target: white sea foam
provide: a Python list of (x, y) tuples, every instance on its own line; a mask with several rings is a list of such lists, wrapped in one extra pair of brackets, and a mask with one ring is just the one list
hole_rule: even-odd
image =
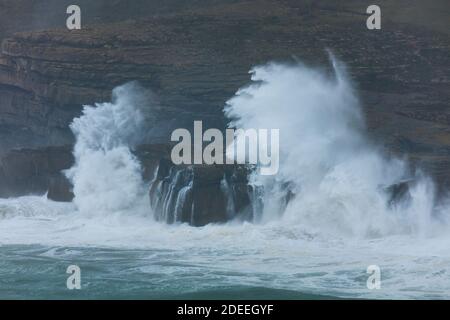
[(146, 198), (147, 191), (141, 177), (141, 167), (135, 156), (131, 153), (130, 148), (141, 140), (144, 134), (145, 114), (145, 101), (137, 85), (132, 83), (116, 88), (113, 92), (113, 98), (111, 103), (100, 103), (93, 106), (85, 106), (81, 117), (75, 119), (70, 126), (76, 138), (76, 143), (74, 148), (75, 164), (67, 173), (68, 178), (73, 182), (75, 196), (74, 202), (81, 214), (96, 215), (108, 215), (120, 212), (126, 212), (130, 214), (145, 214), (148, 202)]
[[(432, 216), (438, 214), (433, 182), (422, 174), (410, 169), (406, 161), (387, 157), (366, 137), (364, 121), (359, 103), (342, 65), (333, 58), (334, 73), (330, 74), (300, 64), (286, 65), (273, 63), (251, 69), (252, 84), (238, 91), (235, 97), (229, 100), (224, 113), (233, 120), (230, 125), (239, 128), (280, 128), (280, 170), (278, 175), (265, 177), (257, 174), (252, 175), (252, 183), (263, 187), (265, 192), (264, 201), (263, 221), (283, 220), (306, 227), (315, 232), (336, 234), (340, 236), (375, 237), (392, 234), (411, 233), (432, 234), (435, 227)], [(410, 194), (412, 199), (400, 199), (393, 205), (389, 204), (391, 194), (385, 188), (407, 179), (412, 179)], [(294, 196), (286, 208), (283, 207), (287, 188)]]

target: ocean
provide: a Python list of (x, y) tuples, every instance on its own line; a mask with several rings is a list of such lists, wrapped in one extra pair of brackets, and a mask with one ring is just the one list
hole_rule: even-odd
[[(450, 262), (450, 248), (448, 234), (437, 237), (395, 236), (377, 239), (365, 239), (326, 238), (311, 234), (299, 227), (276, 223), (264, 225), (242, 224), (210, 225), (198, 228), (185, 225), (167, 225), (152, 221), (151, 217), (129, 217), (97, 218), (77, 216), (70, 204), (54, 203), (43, 197), (26, 197), (17, 199), (0, 201), (1, 220), (0, 225), (0, 298), (5, 299), (249, 299), (315, 299), (344, 298), (407, 299), (450, 299), (450, 282), (447, 268)], [(81, 271), (81, 290), (69, 290), (65, 284), (69, 276), (66, 272), (69, 265), (78, 265)], [(376, 264), (381, 268), (381, 289), (367, 289), (367, 266)]]

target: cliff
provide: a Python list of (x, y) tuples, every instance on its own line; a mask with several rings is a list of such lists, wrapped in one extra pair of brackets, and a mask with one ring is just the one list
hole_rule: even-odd
[[(47, 30), (14, 33), (8, 28), (2, 44), (0, 58), (0, 153), (6, 154), (13, 149), (70, 145), (74, 140), (67, 125), (80, 113), (82, 105), (110, 100), (111, 88), (135, 79), (154, 91), (160, 102), (153, 112), (158, 115), (158, 121), (148, 125), (153, 141), (165, 141), (174, 128), (189, 125), (195, 119), (202, 119), (208, 126), (223, 127), (225, 122), (221, 111), (225, 102), (241, 86), (248, 82), (248, 71), (252, 66), (272, 60), (291, 61), (298, 58), (311, 64), (327, 65), (327, 47), (347, 64), (351, 75), (360, 93), (371, 137), (385, 146), (389, 152), (408, 155), (414, 162), (419, 162), (443, 184), (449, 180), (450, 130), (450, 39), (437, 19), (428, 28), (401, 15), (398, 7), (386, 1), (382, 31), (368, 31), (365, 26), (367, 3), (352, 1), (341, 4), (329, 1), (277, 1), (273, 0), (200, 2), (186, 6), (174, 0), (161, 7), (154, 1), (138, 1), (133, 12), (128, 12), (122, 1), (102, 2), (97, 5), (104, 9), (103, 14), (92, 15), (87, 7), (88, 24), (79, 31), (67, 31), (59, 19), (49, 19)], [(13, 8), (11, 2), (3, 1)]]

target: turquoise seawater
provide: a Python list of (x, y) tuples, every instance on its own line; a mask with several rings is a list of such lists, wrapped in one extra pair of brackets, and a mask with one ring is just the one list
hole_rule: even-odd
[[(9, 245), (0, 247), (0, 299), (7, 299), (330, 299), (334, 297), (303, 293), (299, 291), (240, 285), (240, 278), (249, 277), (245, 273), (217, 271), (193, 265), (177, 263), (170, 260), (171, 252), (144, 250), (122, 250), (95, 248), (79, 248), (47, 247), (35, 245)], [(71, 275), (66, 273), (67, 267), (76, 261), (81, 270), (81, 289), (69, 290), (66, 285), (67, 278)], [(270, 277), (262, 274), (253, 277)], [(172, 274), (168, 269), (178, 270)], [(235, 283), (230, 283), (230, 277)]]
[[(168, 225), (153, 221), (150, 216), (134, 215), (131, 211), (112, 214), (82, 214), (74, 209), (72, 204), (53, 203), (42, 197), (25, 197), (0, 201), (0, 299), (327, 299), (331, 298), (406, 299), (450, 299), (450, 242), (447, 234), (424, 236), (399, 235), (374, 238), (341, 237), (315, 232), (298, 224), (292, 224), (281, 221), (263, 224), (233, 223), (196, 228), (184, 224)], [(69, 290), (66, 285), (68, 277), (67, 268), (73, 264), (80, 268), (81, 290)], [(369, 278), (368, 267), (374, 265), (380, 267), (380, 289), (369, 289), (366, 284)]]

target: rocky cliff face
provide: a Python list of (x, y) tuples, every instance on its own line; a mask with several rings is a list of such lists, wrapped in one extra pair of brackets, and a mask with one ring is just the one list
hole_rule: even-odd
[[(69, 168), (73, 165), (73, 160), (70, 147), (49, 147), (36, 150), (26, 149), (18, 150), (14, 150), (0, 157), (0, 197), (14, 197), (29, 194), (45, 194), (49, 189), (51, 185), (64, 187), (64, 177), (61, 171)], [(62, 193), (52, 197), (61, 200), (71, 200), (70, 193), (70, 187), (66, 187)], [(50, 193), (60, 192), (53, 188)]]
[(0, 110), (3, 148), (63, 144), (71, 143), (71, 135), (67, 128), (72, 118), (80, 112), (81, 105), (108, 100), (112, 88), (127, 81), (136, 80), (153, 89), (161, 101), (162, 110), (157, 111), (163, 120), (151, 129), (156, 137), (165, 139), (172, 128), (186, 124), (197, 118), (216, 126), (223, 125), (221, 110), (226, 100), (248, 80), (247, 72), (253, 65), (273, 60), (288, 60), (295, 56), (310, 63), (325, 64), (327, 59), (326, 47), (348, 64), (355, 81), (367, 94), (363, 95), (369, 115), (368, 120), (371, 127), (383, 131), (385, 126), (377, 125), (376, 118), (384, 115), (399, 119), (400, 125), (414, 123), (410, 119), (428, 122), (440, 135), (448, 104), (449, 71), (449, 40), (446, 34), (434, 33), (408, 25), (403, 25), (386, 22), (381, 32), (369, 32), (365, 27), (365, 16), (357, 13), (365, 13), (364, 5), (354, 6), (351, 11), (331, 5), (326, 0), (322, 6), (312, 6), (306, 2), (268, 1), (257, 2), (237, 1), (226, 4), (215, 2), (207, 6), (194, 5), (189, 11), (174, 6), (173, 13), (130, 21), (88, 25), (80, 31), (61, 29), (17, 34), (3, 41), (0, 59)]
[[(100, 1), (95, 15), (84, 2), (88, 23), (79, 31), (67, 31), (61, 18), (48, 19), (49, 30), (28, 32), (18, 22), (15, 30), (24, 31), (12, 35), (13, 27), (5, 29), (0, 58), (0, 154), (7, 154), (12, 149), (70, 145), (74, 141), (67, 124), (80, 113), (81, 105), (110, 100), (111, 88), (129, 81), (137, 80), (154, 91), (161, 103), (153, 107), (158, 120), (149, 125), (150, 142), (165, 141), (174, 128), (191, 126), (193, 120), (203, 120), (206, 126), (223, 127), (225, 122), (221, 112), (224, 103), (237, 89), (248, 81), (248, 70), (254, 65), (273, 60), (291, 61), (298, 58), (312, 64), (327, 65), (327, 47), (347, 64), (361, 95), (371, 136), (382, 143), (390, 153), (406, 154), (436, 176), (442, 186), (450, 179), (450, 54), (450, 36), (439, 28), (439, 23), (430, 24), (434, 31), (399, 14), (401, 10), (388, 2), (384, 4), (382, 31), (368, 31), (365, 26), (365, 10), (370, 3), (350, 0), (344, 4), (331, 1), (258, 0), (254, 1), (201, 1), (185, 6), (179, 1), (173, 0), (159, 6), (155, 1), (137, 1), (132, 13), (122, 1)], [(2, 1), (3, 8), (15, 9), (13, 1)], [(12, 194), (25, 193), (31, 191), (25, 187)], [(50, 8), (50, 2), (38, 8)], [(39, 149), (37, 155), (49, 149)], [(428, 14), (424, 4), (423, 14)]]
[(248, 184), (247, 176), (249, 172), (246, 166), (208, 165), (174, 166), (169, 159), (162, 159), (158, 166), (155, 178), (152, 182), (150, 189), (150, 203), (157, 220), (169, 223), (181, 222), (197, 226), (201, 226), (211, 223), (220, 223), (234, 219), (251, 220), (253, 216), (253, 210), (250, 198), (252, 189)]
[[(232, 218), (249, 219), (253, 218), (253, 211), (250, 200), (251, 188), (248, 184), (247, 177), (249, 171), (246, 166), (209, 165), (175, 166), (170, 159), (171, 146), (167, 144), (140, 145), (133, 151), (141, 163), (143, 180), (150, 184), (149, 195), (149, 203), (157, 220), (169, 223), (180, 222), (200, 226), (210, 223), (216, 223), (228, 221)], [(28, 149), (14, 150), (0, 158), (0, 197), (13, 197), (27, 194), (42, 195), (46, 193), (48, 198), (55, 201), (69, 202), (73, 200), (72, 186), (62, 171), (68, 169), (73, 165), (74, 161), (70, 147), (50, 147), (44, 149), (32, 150)]]

